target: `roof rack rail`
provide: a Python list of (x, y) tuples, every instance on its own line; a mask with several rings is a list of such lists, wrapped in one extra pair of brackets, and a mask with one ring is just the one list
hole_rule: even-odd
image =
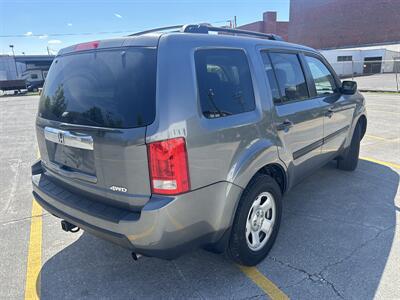
[(164, 27), (154, 28), (152, 29), (139, 32), (128, 35), (129, 36), (138, 36), (149, 33), (161, 31), (173, 29), (180, 29), (185, 25), (175, 25), (171, 26), (168, 26)]
[(128, 35), (131, 36), (138, 36), (143, 35), (149, 33), (162, 31), (174, 29), (180, 29), (176, 31), (187, 33), (200, 33), (207, 34), (210, 32), (220, 32), (233, 34), (240, 35), (246, 35), (256, 37), (269, 39), (270, 40), (283, 41), (282, 37), (278, 35), (274, 34), (269, 34), (257, 32), (238, 29), (215, 27), (209, 24), (190, 24), (186, 25), (176, 25), (156, 28)]
[(278, 35), (274, 34), (270, 34), (251, 31), (239, 29), (216, 27), (206, 24), (201, 24), (197, 25), (185, 25), (183, 26), (181, 31), (189, 33), (202, 33), (217, 32), (221, 32), (241, 35), (245, 35), (257, 37), (264, 38), (271, 40), (283, 41), (282, 37)]

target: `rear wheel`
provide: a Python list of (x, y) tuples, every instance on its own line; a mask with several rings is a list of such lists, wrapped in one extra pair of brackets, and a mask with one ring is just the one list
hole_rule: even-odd
[(282, 206), (281, 202), (282, 194), (279, 186), (273, 178), (267, 175), (259, 175), (253, 179), (243, 193), (236, 214), (228, 246), (227, 253), (233, 260), (240, 264), (251, 266), (256, 265), (265, 258), (271, 249), (275, 241), (280, 225), (282, 210)]
[(358, 123), (354, 131), (350, 146), (346, 153), (344, 157), (340, 159), (338, 159), (337, 164), (338, 169), (349, 171), (354, 171), (357, 167), (359, 158), (359, 154), (361, 137), (361, 127)]

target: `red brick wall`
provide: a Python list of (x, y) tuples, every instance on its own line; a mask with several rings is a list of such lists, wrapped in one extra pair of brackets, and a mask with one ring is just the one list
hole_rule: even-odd
[(303, 44), (316, 48), (330, 48), (377, 43), (394, 42), (400, 41), (400, 0), (290, 0), (290, 20), (288, 41)]
[(288, 34), (289, 26), (289, 22), (277, 22), (277, 34), (281, 36), (285, 41), (288, 41)]
[(259, 32), (263, 32), (263, 28), (264, 26), (263, 21), (259, 21), (251, 23), (238, 27), (238, 28), (246, 30)]
[(277, 21), (277, 16), (276, 12), (266, 12), (264, 13), (263, 14), (263, 21), (259, 21), (240, 26), (238, 28), (246, 30), (248, 30), (266, 33), (272, 33), (277, 34), (284, 38), (286, 41), (288, 37), (288, 22)]

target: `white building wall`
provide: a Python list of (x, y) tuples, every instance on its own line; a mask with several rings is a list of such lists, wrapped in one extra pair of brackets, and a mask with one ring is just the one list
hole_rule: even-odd
[[(362, 55), (360, 50), (345, 50), (340, 49), (336, 50), (326, 50), (320, 51), (328, 61), (334, 69), (336, 73), (340, 76), (345, 76), (349, 75), (362, 73), (363, 65), (359, 63), (362, 59)], [(338, 56), (352, 56), (353, 61), (338, 62)]]
[(0, 80), (14, 80), (18, 78), (21, 78), (22, 73), (26, 70), (26, 65), (23, 63), (17, 62), (18, 76), (16, 71), (14, 59), (12, 56), (4, 55), (5, 56), (0, 56)]
[[(370, 57), (382, 57), (382, 65), (381, 72), (383, 73), (394, 72), (394, 60), (396, 57), (400, 57), (400, 53), (382, 48), (371, 49), (370, 47), (365, 49), (344, 49), (322, 50), (320, 51), (332, 66), (337, 74), (340, 76), (344, 76), (359, 75), (363, 74), (364, 66), (364, 59)], [(338, 56), (352, 56), (352, 61), (344, 61), (338, 62)]]

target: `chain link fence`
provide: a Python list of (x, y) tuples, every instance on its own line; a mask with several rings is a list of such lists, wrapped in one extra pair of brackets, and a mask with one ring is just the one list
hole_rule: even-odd
[(350, 79), (357, 82), (359, 90), (364, 91), (377, 91), (400, 92), (400, 55), (399, 57), (391, 60), (371, 60), (365, 59), (361, 61), (346, 60), (346, 57), (343, 57), (344, 61), (332, 62), (330, 63), (338, 75), (343, 79)]

